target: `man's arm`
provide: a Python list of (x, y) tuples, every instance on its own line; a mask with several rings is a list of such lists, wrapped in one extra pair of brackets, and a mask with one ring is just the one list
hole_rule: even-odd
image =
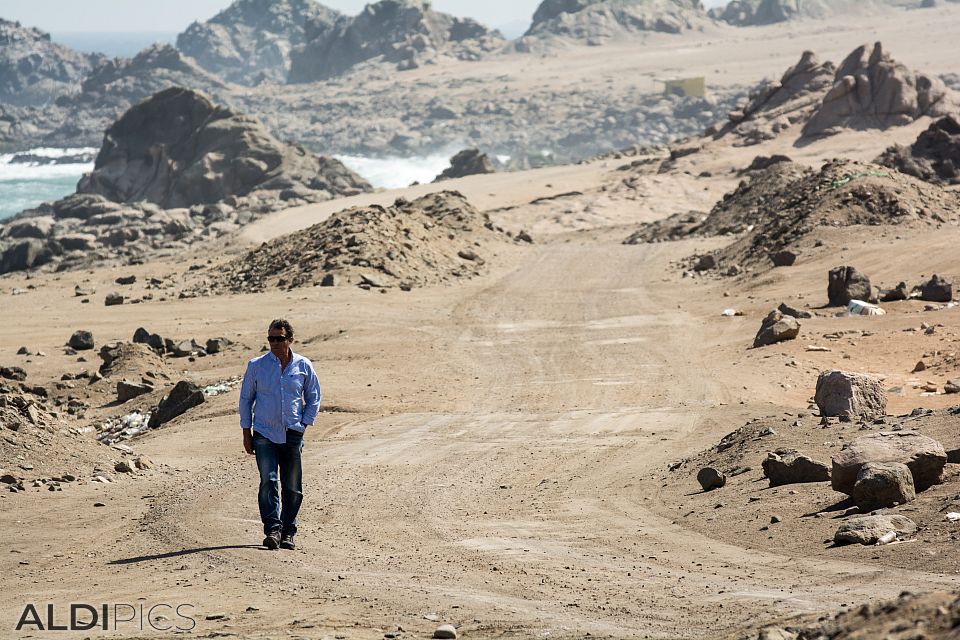
[(321, 399), (321, 389), (318, 377), (312, 365), (308, 365), (307, 376), (303, 386), (304, 406), (301, 422), (305, 427), (313, 424), (319, 411)]
[(252, 422), (256, 393), (256, 374), (254, 369), (253, 362), (249, 363), (241, 385), (239, 405), (240, 423), (243, 433), (243, 442), (244, 450), (249, 454), (253, 454)]

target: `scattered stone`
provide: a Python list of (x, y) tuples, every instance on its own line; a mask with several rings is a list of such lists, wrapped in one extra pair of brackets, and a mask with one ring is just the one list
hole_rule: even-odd
[(862, 374), (834, 370), (823, 372), (819, 375), (816, 386), (815, 401), (822, 417), (838, 417), (842, 420), (852, 420), (860, 418), (870, 420), (884, 417), (886, 413), (886, 393), (880, 381), (875, 378)]
[(116, 472), (123, 473), (131, 473), (135, 470), (127, 460), (122, 460), (117, 462), (114, 468)]
[(135, 275), (129, 275), (127, 276), (121, 276), (115, 279), (115, 283), (121, 285), (131, 285), (135, 283), (137, 279)]
[(865, 516), (853, 517), (841, 524), (834, 537), (834, 543), (839, 544), (857, 544), (868, 545), (877, 543), (880, 539), (889, 533), (894, 532), (897, 537), (904, 537), (916, 533), (917, 525), (907, 517), (899, 515), (871, 515)]
[(0, 378), (21, 382), (25, 381), (27, 377), (26, 371), (22, 368), (13, 366), (15, 367), (0, 367)]
[(698, 258), (693, 267), (694, 271), (701, 272), (715, 269), (717, 266), (717, 261), (715, 256), (711, 254), (705, 254)]
[(209, 354), (213, 354), (220, 353), (225, 350), (228, 346), (232, 344), (232, 341), (224, 337), (217, 337), (206, 340), (205, 351)]
[(812, 314), (805, 310), (798, 309), (794, 307), (790, 306), (785, 303), (781, 303), (777, 309), (785, 316), (790, 316), (799, 319), (808, 319), (812, 318)]
[(96, 291), (93, 287), (88, 288), (82, 287), (80, 285), (76, 285), (74, 291), (75, 297), (82, 297), (94, 295)]
[(165, 340), (159, 335), (154, 333), (152, 334), (145, 329), (141, 327), (135, 331), (131, 342), (138, 344), (146, 344), (156, 351), (162, 353), (165, 349)]
[(155, 466), (154, 462), (149, 458), (143, 455), (134, 458), (134, 465), (137, 469), (142, 470), (149, 470), (154, 468)]
[(953, 380), (948, 380), (944, 385), (944, 394), (956, 394), (960, 393), (960, 382)]
[(125, 299), (123, 295), (115, 292), (111, 292), (106, 295), (105, 300), (105, 306), (111, 306), (122, 305)]
[(794, 339), (799, 335), (800, 325), (796, 318), (789, 315), (785, 315), (778, 310), (772, 310), (762, 322), (760, 329), (756, 335), (752, 346), (756, 348), (770, 345), (784, 341)]
[(868, 462), (861, 467), (852, 491), (852, 497), (862, 513), (904, 504), (915, 499), (916, 495), (912, 474), (906, 465), (896, 462)]
[(77, 351), (86, 350), (90, 350), (94, 348), (94, 340), (93, 335), (90, 331), (82, 330), (78, 330), (72, 334), (67, 344), (73, 349)]
[(705, 492), (715, 489), (722, 488), (726, 482), (726, 478), (724, 474), (717, 470), (711, 467), (705, 467), (697, 473), (697, 480)]
[(924, 371), (928, 368), (927, 367), (923, 360), (919, 360), (911, 372), (915, 373)]
[(190, 409), (203, 403), (205, 399), (202, 391), (197, 385), (182, 379), (169, 394), (162, 399), (157, 407), (152, 413), (148, 424), (150, 428), (156, 428), (166, 423)]
[(794, 265), (798, 257), (795, 252), (788, 250), (781, 250), (770, 255), (770, 259), (774, 267), (786, 267)]
[(879, 297), (880, 301), (887, 302), (907, 300), (909, 297), (909, 289), (905, 282), (900, 282), (897, 286), (892, 289), (883, 291)]
[(922, 491), (941, 482), (942, 473), (947, 460), (946, 452), (940, 443), (915, 431), (903, 430), (904, 431), (881, 432), (863, 436), (844, 446), (832, 459), (832, 472), (831, 477), (833, 489), (839, 492), (852, 495), (855, 484), (863, 466), (872, 462), (897, 462), (907, 466), (913, 477), (913, 483), (916, 491)]
[(767, 457), (762, 463), (764, 474), (771, 486), (779, 486), (797, 483), (822, 482), (830, 480), (830, 471), (827, 465), (791, 449), (778, 449), (774, 452), (768, 453)]

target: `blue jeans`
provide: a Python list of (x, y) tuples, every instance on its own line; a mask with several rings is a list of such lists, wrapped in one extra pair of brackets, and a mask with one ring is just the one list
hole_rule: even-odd
[[(295, 431), (287, 430), (287, 444), (275, 444), (257, 432), (253, 432), (253, 443), (260, 479), (258, 500), (260, 513), (265, 535), (279, 528), (284, 535), (295, 535), (297, 531), (296, 519), (303, 499), (302, 483), (301, 453), (303, 446), (302, 434)], [(278, 481), (281, 487), (278, 492)]]

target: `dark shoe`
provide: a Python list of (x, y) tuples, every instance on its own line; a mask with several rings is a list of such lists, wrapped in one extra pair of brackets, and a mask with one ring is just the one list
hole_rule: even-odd
[(267, 534), (263, 542), (263, 546), (270, 550), (276, 550), (280, 546), (280, 542), (281, 534), (280, 530), (274, 530)]
[(280, 548), (290, 550), (295, 550), (296, 546), (294, 542), (294, 536), (290, 534), (284, 534), (281, 539), (279, 543)]

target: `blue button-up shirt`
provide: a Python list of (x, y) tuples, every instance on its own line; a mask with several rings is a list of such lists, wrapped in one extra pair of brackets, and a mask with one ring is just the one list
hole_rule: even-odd
[(291, 359), (286, 368), (282, 370), (280, 360), (271, 351), (250, 360), (242, 382), (239, 405), (241, 428), (251, 428), (278, 445), (286, 442), (286, 429), (292, 429), (302, 433), (308, 425), (312, 425), (319, 411), (321, 396), (320, 383), (310, 360), (292, 352)]

